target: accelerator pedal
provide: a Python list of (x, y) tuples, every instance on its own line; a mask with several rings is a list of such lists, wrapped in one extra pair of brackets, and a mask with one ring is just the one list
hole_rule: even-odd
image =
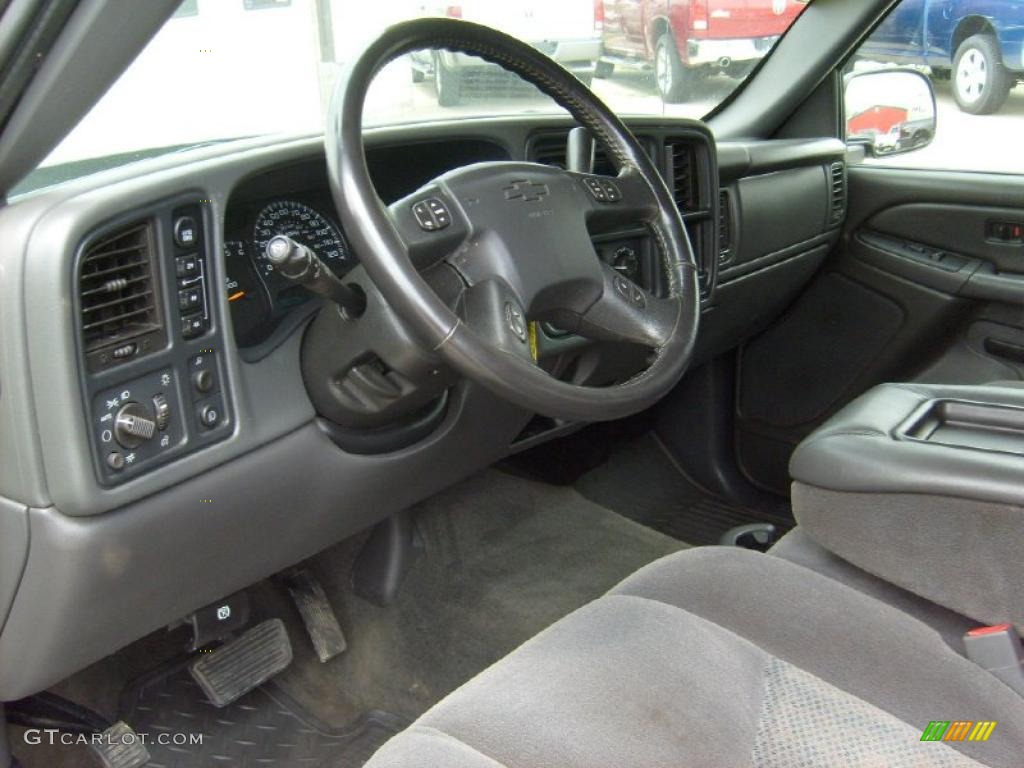
[(140, 768), (150, 762), (150, 756), (147, 749), (142, 740), (129, 725), (122, 721), (118, 721), (100, 733), (100, 738), (91, 740), (90, 747), (105, 768)]
[(284, 577), (284, 582), (299, 612), (320, 662), (324, 663), (344, 652), (347, 647), (346, 639), (331, 605), (321, 584), (307, 567), (290, 570)]
[(242, 635), (210, 652), (201, 654), (189, 667), (192, 676), (211, 702), (218, 707), (223, 707), (256, 688), (286, 668), (292, 661), (292, 648), (283, 622), (279, 619), (269, 619), (251, 628)]

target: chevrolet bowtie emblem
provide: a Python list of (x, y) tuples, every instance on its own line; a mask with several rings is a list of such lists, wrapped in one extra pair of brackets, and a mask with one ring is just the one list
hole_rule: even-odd
[(506, 200), (521, 200), (525, 202), (535, 202), (543, 200), (550, 193), (547, 184), (531, 182), (526, 180), (515, 181), (504, 189), (505, 197)]

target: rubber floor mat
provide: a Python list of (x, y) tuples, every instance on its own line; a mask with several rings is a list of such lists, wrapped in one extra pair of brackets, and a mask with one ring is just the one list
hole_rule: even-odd
[[(189, 673), (186, 659), (150, 675), (128, 687), (122, 697), (121, 716), (136, 732), (150, 734), (147, 746), (152, 759), (146, 766), (153, 768), (286, 768), (361, 768), (384, 742), (407, 724), (398, 718), (382, 712), (368, 712), (345, 731), (332, 730), (305, 711), (270, 682), (223, 708), (211, 705)], [(160, 733), (170, 737), (180, 733), (185, 735), (184, 743), (173, 743), (177, 739), (167, 738), (168, 744), (158, 743)]]
[(756, 509), (737, 505), (710, 495), (690, 482), (673, 464), (655, 437), (648, 434), (618, 447), (608, 462), (586, 473), (575, 483), (575, 487), (583, 496), (637, 522), (692, 545), (717, 545), (722, 535), (731, 528), (742, 525), (765, 522), (776, 526), (781, 536), (795, 525), (788, 503), (781, 498), (776, 502), (769, 499), (763, 507)]

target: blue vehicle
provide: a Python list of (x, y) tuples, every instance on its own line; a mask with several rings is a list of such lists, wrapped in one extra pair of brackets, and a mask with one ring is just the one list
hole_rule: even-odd
[(1002, 108), (1013, 86), (1024, 77), (1024, 2), (1013, 0), (902, 0), (876, 30), (860, 51), (861, 58), (903, 64), (929, 66), (937, 77), (951, 77), (954, 97), (962, 110), (972, 114), (991, 114)]

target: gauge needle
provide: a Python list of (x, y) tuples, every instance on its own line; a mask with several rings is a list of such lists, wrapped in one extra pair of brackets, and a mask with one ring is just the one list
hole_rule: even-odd
[(246, 295), (245, 291), (238, 291), (228, 297), (228, 301), (231, 302), (238, 300), (242, 298)]

